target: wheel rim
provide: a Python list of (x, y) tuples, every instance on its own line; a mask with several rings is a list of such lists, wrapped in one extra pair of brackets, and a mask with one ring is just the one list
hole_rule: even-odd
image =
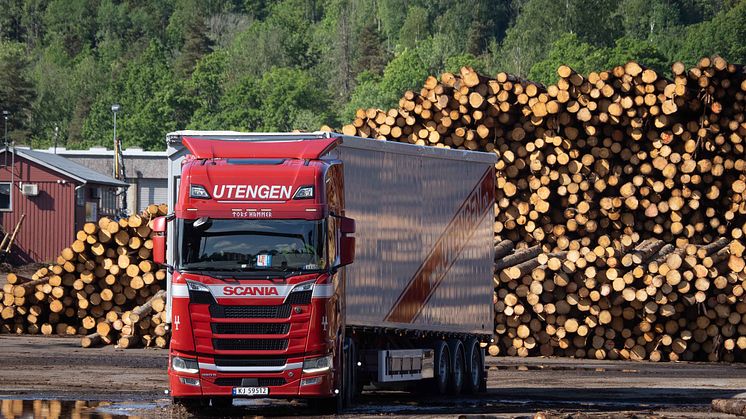
[(463, 378), (463, 356), (458, 356), (461, 355), (458, 350), (456, 353), (455, 365), (453, 366), (454, 382), (457, 387), (462, 382)]
[(476, 348), (472, 348), (471, 355), (471, 361), (470, 375), (471, 381), (473, 386), (478, 386), (479, 382), (480, 372), (480, 356), (479, 352)]
[(438, 371), (439, 377), (440, 377), (442, 382), (445, 382), (448, 372), (448, 354), (445, 350), (441, 352), (441, 353)]

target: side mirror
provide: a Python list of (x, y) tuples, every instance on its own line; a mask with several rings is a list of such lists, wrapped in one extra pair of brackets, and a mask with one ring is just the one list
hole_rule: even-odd
[(340, 261), (339, 266), (345, 266), (353, 263), (355, 252), (355, 238), (347, 235), (355, 233), (355, 220), (347, 217), (340, 217), (340, 231), (341, 235), (339, 253), (339, 259)]
[(347, 217), (340, 217), (340, 231), (343, 235), (355, 233), (355, 220)]
[(154, 219), (152, 225), (152, 229), (155, 234), (152, 238), (153, 244), (152, 253), (154, 262), (162, 265), (166, 264), (166, 237), (168, 218), (167, 216), (162, 216)]
[(345, 266), (350, 264), (354, 262), (355, 246), (355, 238), (351, 237), (343, 236), (340, 241), (339, 266)]

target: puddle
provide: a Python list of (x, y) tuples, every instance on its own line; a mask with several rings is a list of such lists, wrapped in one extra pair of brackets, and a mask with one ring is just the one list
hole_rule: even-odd
[(0, 417), (7, 419), (25, 419), (29, 418), (40, 419), (60, 419), (64, 418), (85, 419), (119, 419), (140, 418), (143, 412), (159, 407), (159, 403), (127, 402), (117, 402), (68, 400), (0, 400)]

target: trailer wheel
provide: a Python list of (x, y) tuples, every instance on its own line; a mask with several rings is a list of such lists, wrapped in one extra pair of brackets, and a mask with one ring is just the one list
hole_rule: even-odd
[(451, 359), (449, 347), (443, 340), (438, 340), (435, 345), (433, 393), (440, 395), (444, 395), (447, 394), (448, 390), (451, 367)]
[(478, 341), (473, 338), (467, 341), (465, 345), (466, 377), (463, 389), (464, 393), (471, 394), (479, 392), (484, 374), (483, 352)]
[(464, 356), (464, 347), (462, 342), (457, 339), (452, 339), (448, 341), (448, 345), (451, 356), (451, 373), (448, 382), (448, 392), (453, 395), (457, 395), (461, 393), (464, 384), (466, 372)]

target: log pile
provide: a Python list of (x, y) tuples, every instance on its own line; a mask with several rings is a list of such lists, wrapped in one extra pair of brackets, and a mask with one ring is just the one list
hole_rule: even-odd
[(168, 213), (166, 205), (151, 205), (140, 214), (116, 220), (103, 217), (96, 223), (86, 223), (76, 235), (76, 241), (60, 252), (55, 264), (39, 269), (29, 278), (12, 273), (7, 274), (7, 282), (0, 293), (0, 332), (57, 335), (83, 335), (81, 346), (88, 347), (114, 343), (123, 348), (146, 346), (166, 347), (168, 343), (165, 313), (165, 287), (166, 271), (158, 267), (152, 260), (151, 219)]
[(732, 323), (737, 314), (744, 314), (742, 250), (746, 232), (746, 117), (746, 70), (717, 56), (702, 58), (692, 69), (675, 62), (669, 78), (635, 62), (583, 76), (565, 65), (558, 68), (558, 82), (547, 87), (503, 72), (489, 78), (465, 66), (460, 72), (428, 77), (420, 91), (406, 91), (395, 110), (359, 109), (352, 123), (342, 128), (343, 134), (415, 144), (492, 152), (498, 157), (494, 230), (497, 256), (495, 301), (498, 342), (491, 351), (519, 355), (547, 354), (630, 359), (738, 359), (746, 342), (746, 326)]
[[(553, 355), (602, 359), (648, 360), (657, 361), (699, 360), (732, 362), (746, 360), (746, 304), (743, 300), (746, 277), (743, 254), (744, 246), (737, 240), (719, 239), (707, 245), (681, 244), (674, 246), (652, 237), (627, 248), (616, 247), (607, 236), (600, 236), (599, 241), (558, 253), (535, 253), (539, 247), (517, 250), (499, 259), (495, 277), (496, 290), (494, 296), (497, 340), (488, 350), (492, 355), (505, 354), (510, 356)], [(498, 245), (511, 248), (513, 242), (505, 240)]]

